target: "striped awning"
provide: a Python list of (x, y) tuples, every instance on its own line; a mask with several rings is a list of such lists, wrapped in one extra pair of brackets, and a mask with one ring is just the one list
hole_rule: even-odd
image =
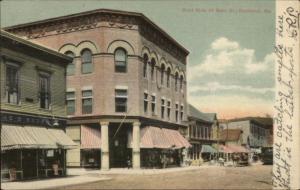
[[(148, 127), (143, 127), (140, 132), (140, 148), (150, 148), (169, 149), (173, 148), (177, 149), (187, 147), (191, 147), (190, 143), (176, 130), (168, 129), (163, 129), (158, 127), (150, 126), (146, 126)], [(132, 135), (133, 134), (129, 133), (128, 138), (128, 147), (131, 148), (132, 146)]]
[(100, 128), (98, 128), (98, 129), (82, 125), (81, 128), (81, 149), (100, 149), (101, 147), (101, 137)]
[(35, 149), (50, 149), (61, 148), (66, 149), (75, 148), (77, 145), (65, 134), (63, 130), (59, 129), (48, 129), (44, 127), (34, 126), (28, 126), (22, 127), (24, 126), (8, 125), (1, 125), (1, 150), (16, 149), (28, 148)]
[(217, 153), (217, 150), (212, 147), (213, 146), (207, 145), (202, 145), (201, 152), (202, 153)]
[(219, 147), (219, 151), (221, 152), (228, 153), (248, 153), (249, 151), (249, 150), (242, 146), (236, 145), (222, 145)]

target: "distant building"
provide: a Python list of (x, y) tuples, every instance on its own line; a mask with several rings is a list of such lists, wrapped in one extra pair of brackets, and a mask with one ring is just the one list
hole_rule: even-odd
[(250, 148), (256, 148), (272, 146), (273, 126), (273, 122), (272, 118), (254, 117), (247, 117), (243, 118), (233, 119), (226, 121), (222, 121), (219, 126), (223, 129), (222, 136), (227, 134), (226, 129), (230, 133), (237, 135), (238, 132), (236, 131), (233, 132), (232, 130), (235, 129), (241, 130), (241, 145)]
[(216, 143), (217, 143), (218, 139), (218, 126), (217, 117), (216, 113), (204, 113), (200, 111), (196, 108), (193, 105), (189, 104), (188, 109), (188, 121), (189, 125), (188, 129), (188, 133), (187, 137), (192, 146), (189, 151), (188, 156), (188, 158), (192, 160), (196, 160), (200, 159), (201, 155), (201, 150), (203, 146), (203, 145), (207, 145), (211, 146)]
[(243, 134), (242, 136), (243, 131), (240, 129), (223, 129), (221, 132), (220, 136), (220, 140), (222, 143), (223, 141), (225, 145), (242, 145), (243, 143)]
[(162, 29), (141, 13), (103, 9), (90, 11), (9, 27), (6, 30), (35, 42), (46, 45), (75, 59), (67, 68), (67, 87), (66, 94), (67, 110), (69, 119), (67, 133), (81, 146), (76, 150), (68, 151), (68, 166), (95, 167), (106, 169), (117, 167), (127, 167), (129, 160), (134, 168), (160, 166), (162, 156), (168, 165), (179, 165), (182, 160), (182, 150), (190, 145), (183, 137), (187, 127), (186, 76), (186, 70), (188, 51)]
[[(67, 121), (67, 117), (65, 107), (65, 90), (66, 86), (65, 73), (66, 67), (73, 59), (54, 50), (33, 43), (1, 30), (0, 34), (1, 54), (0, 58), (1, 94), (1, 105), (0, 109), (1, 121), (1, 181), (8, 179), (9, 180), (29, 179), (57, 175), (66, 175), (66, 149), (75, 147), (76, 145), (64, 132)], [(53, 169), (55, 164), (57, 170)]]

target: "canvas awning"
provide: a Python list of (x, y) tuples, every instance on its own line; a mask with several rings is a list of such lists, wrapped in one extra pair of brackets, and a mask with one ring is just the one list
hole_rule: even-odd
[(249, 151), (249, 150), (242, 146), (236, 145), (221, 145), (219, 150), (220, 152), (229, 153), (248, 153)]
[(82, 125), (81, 128), (81, 149), (100, 149), (101, 147), (101, 137), (100, 128), (97, 129)]
[[(173, 148), (177, 149), (191, 146), (189, 142), (176, 130), (168, 129), (162, 129), (158, 127), (150, 126), (145, 127), (141, 128), (140, 135), (141, 140), (140, 141), (140, 148), (152, 148), (169, 149)], [(128, 138), (128, 147), (132, 148), (132, 135), (133, 134), (129, 133)]]
[(1, 125), (1, 150), (16, 149), (28, 148), (35, 149), (50, 149), (61, 148), (65, 149), (74, 148), (77, 146), (64, 132), (63, 130), (59, 129), (48, 129), (44, 127), (34, 126), (28, 126), (22, 127), (24, 126), (8, 125)]
[(228, 153), (233, 153), (234, 151), (229, 148), (229, 147), (224, 145), (220, 145), (219, 148), (219, 152)]
[(207, 145), (202, 145), (201, 152), (202, 153), (217, 153), (217, 150), (212, 147), (213, 146)]

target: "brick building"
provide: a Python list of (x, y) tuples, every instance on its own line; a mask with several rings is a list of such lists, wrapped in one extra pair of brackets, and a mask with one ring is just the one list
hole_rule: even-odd
[(74, 58), (73, 63), (68, 65), (67, 72), (67, 93), (66, 98), (68, 115), (69, 119), (67, 132), (72, 139), (80, 145), (80, 149), (68, 151), (68, 166), (94, 166), (106, 169), (113, 167), (124, 167), (130, 159), (134, 168), (139, 168), (141, 164), (146, 167), (152, 162), (150, 167), (159, 164), (159, 159), (164, 158), (169, 165), (178, 164), (182, 158), (181, 150), (190, 145), (183, 137), (187, 127), (186, 76), (186, 68), (188, 51), (158, 26), (142, 14), (138, 13), (103, 9), (91, 11), (8, 27), (6, 30), (34, 42), (46, 45)]

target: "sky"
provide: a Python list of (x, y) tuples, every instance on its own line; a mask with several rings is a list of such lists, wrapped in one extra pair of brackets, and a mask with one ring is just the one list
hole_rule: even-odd
[(96, 9), (103, 8), (140, 12), (149, 18), (158, 25), (190, 51), (187, 67), (188, 102), (204, 112), (214, 112), (218, 114), (218, 118), (226, 119), (248, 116), (261, 116), (272, 115), (274, 96), (274, 58), (273, 49), (275, 42), (275, 0), (187, 0), (183, 1), (177, 0), (131, 0), (127, 1), (113, 0), (42, 0), (1, 0), (1, 27), (24, 23)]

